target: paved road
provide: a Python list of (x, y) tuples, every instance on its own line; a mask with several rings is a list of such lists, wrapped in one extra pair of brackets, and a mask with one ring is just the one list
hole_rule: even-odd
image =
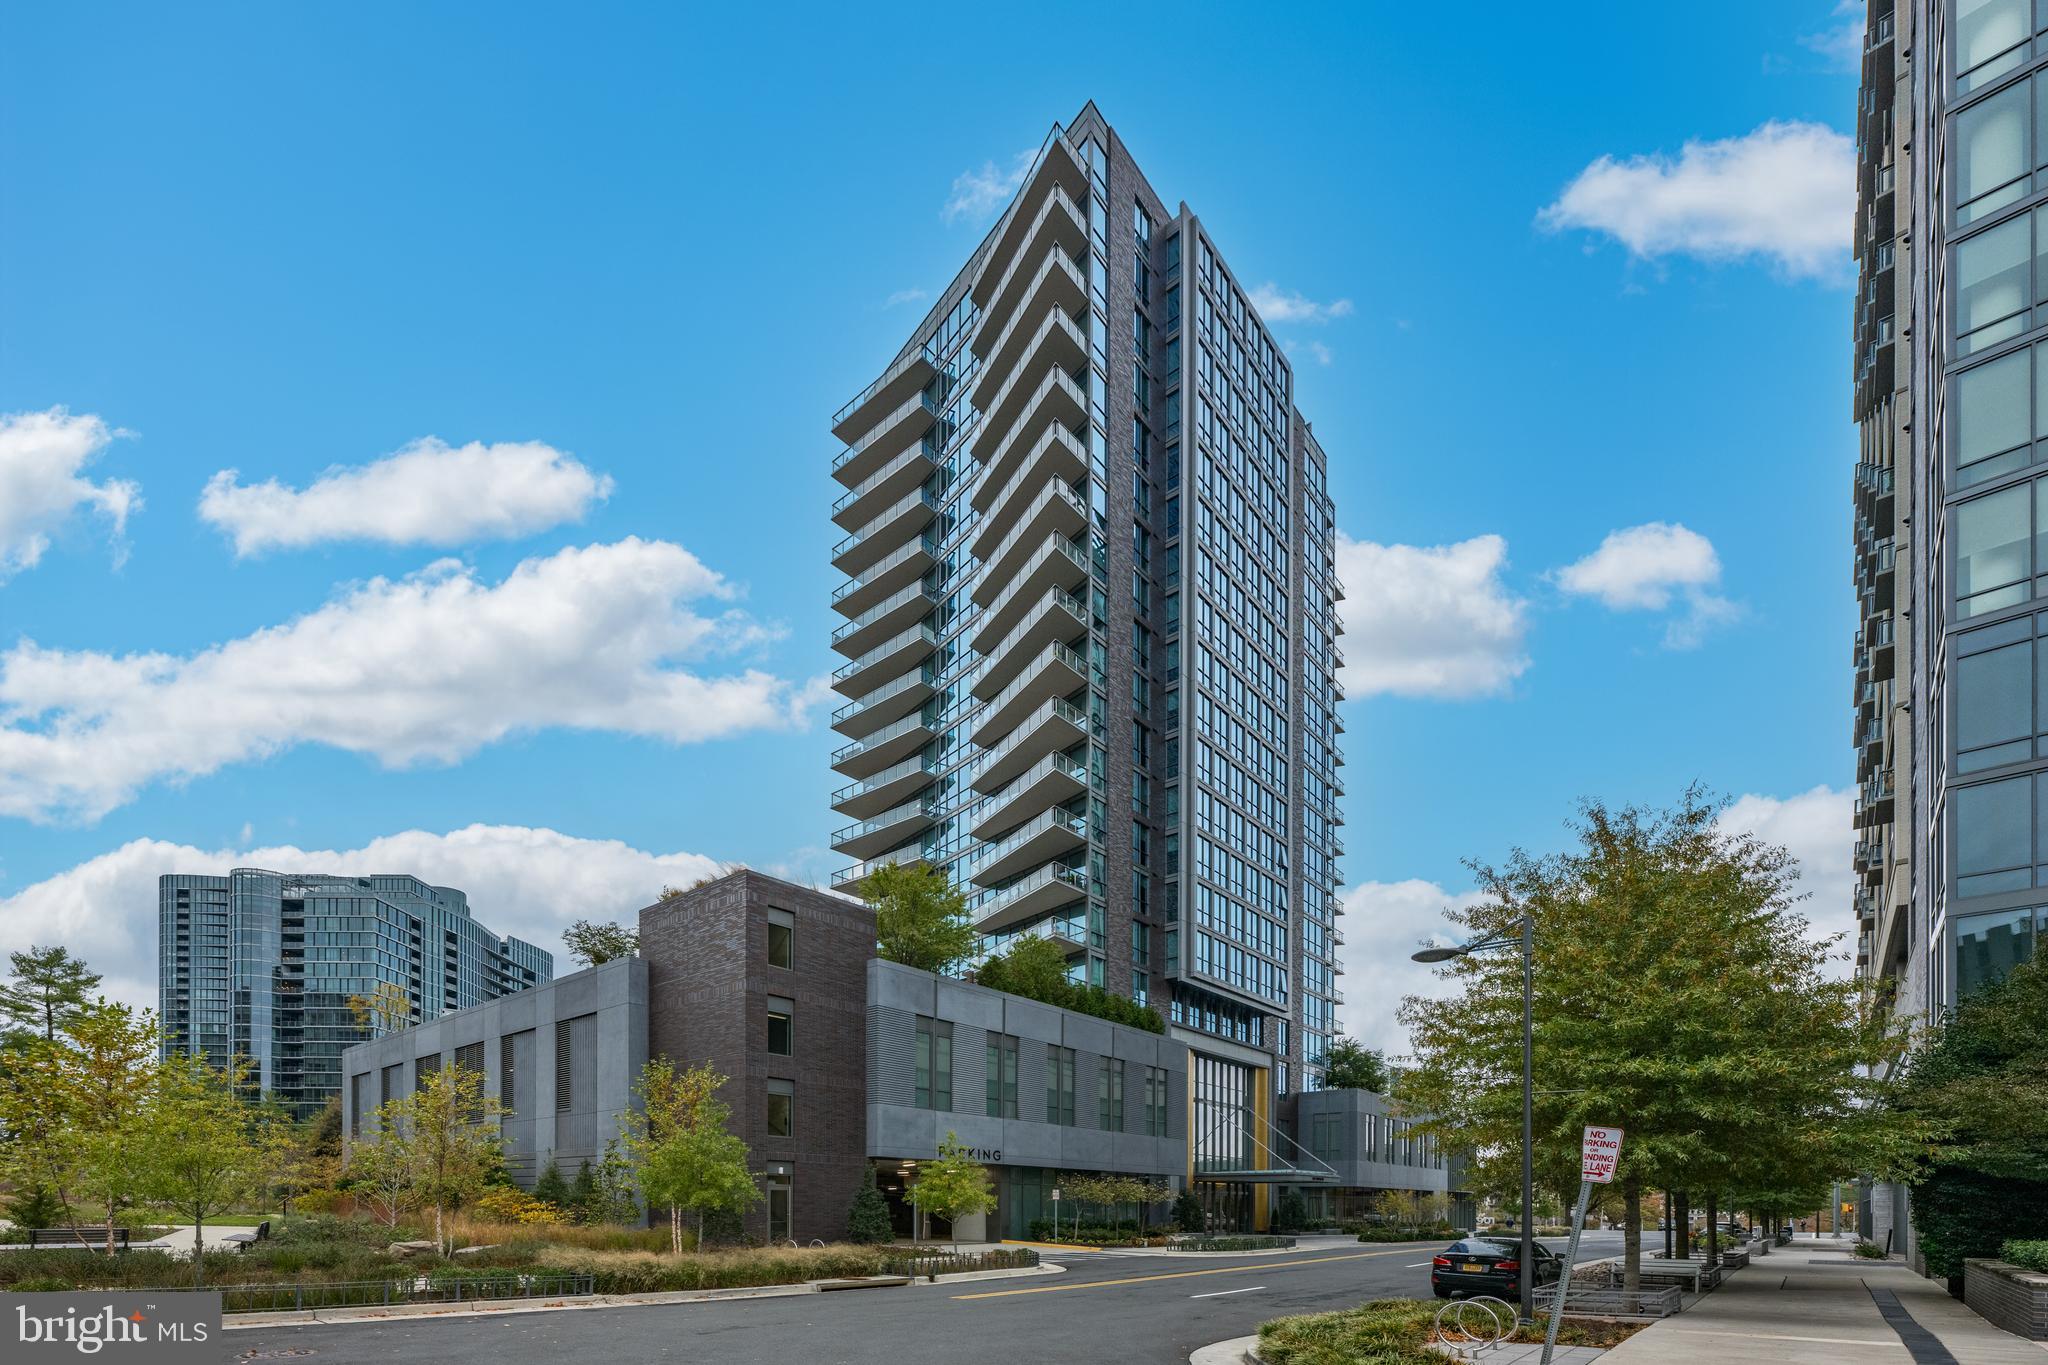
[[(820, 1295), (581, 1311), (238, 1331), (227, 1335), (228, 1359), (305, 1358), (313, 1365), (430, 1361), (440, 1365), (508, 1365), (512, 1362), (716, 1362), (720, 1365), (845, 1365), (881, 1361), (893, 1365), (954, 1365), (965, 1356), (1077, 1365), (1109, 1359), (1149, 1365), (1183, 1365), (1196, 1346), (1253, 1332), (1261, 1321), (1293, 1313), (1326, 1311), (1383, 1296), (1428, 1296), (1428, 1259), (1442, 1243), (1387, 1246), (1339, 1242), (1290, 1255), (1236, 1258), (1072, 1257), (1067, 1274)], [(1582, 1254), (1595, 1257), (1619, 1251), (1621, 1233), (1588, 1233)]]

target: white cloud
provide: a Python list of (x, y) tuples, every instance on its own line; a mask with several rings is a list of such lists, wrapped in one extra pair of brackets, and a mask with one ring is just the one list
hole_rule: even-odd
[(984, 162), (980, 169), (961, 172), (954, 180), (948, 197), (941, 211), (942, 220), (949, 224), (962, 221), (975, 222), (987, 219), (1008, 202), (1022, 184), (1037, 155), (1036, 149), (1032, 148), (1016, 153), (1005, 170), (992, 160)]
[(1452, 941), (1444, 910), (1472, 905), (1483, 899), (1477, 892), (1451, 892), (1431, 881), (1412, 879), (1396, 882), (1364, 882), (1343, 892), (1344, 915), (1337, 923), (1346, 940), (1337, 953), (1345, 972), (1337, 981), (1345, 1002), (1338, 1010), (1340, 1029), (1370, 1047), (1383, 1048), (1391, 1059), (1410, 1054), (1408, 1034), (1396, 1016), (1403, 996), (1439, 997), (1449, 992), (1452, 984), (1438, 979), (1436, 967), (1412, 962), (1410, 955), (1423, 943)]
[(96, 509), (109, 523), (118, 562), (122, 555), (120, 541), (128, 514), (142, 507), (138, 484), (112, 478), (96, 484), (81, 473), (120, 433), (92, 414), (73, 415), (61, 406), (39, 412), (0, 413), (0, 584), (16, 571), (34, 567), (50, 544), (50, 536), (81, 507)]
[(302, 492), (272, 480), (243, 486), (234, 470), (220, 470), (208, 481), (198, 505), (201, 518), (232, 537), (238, 556), (338, 541), (375, 541), (397, 545), (459, 545), (481, 539), (510, 538), (579, 519), (612, 492), (614, 482), (542, 442), (469, 443), (457, 448), (428, 436), (368, 465), (330, 468)]
[(1713, 591), (1721, 580), (1721, 565), (1711, 541), (1680, 524), (1654, 522), (1609, 533), (1595, 552), (1557, 571), (1554, 578), (1567, 593), (1593, 597), (1612, 610), (1667, 611), (1675, 597), (1683, 600), (1687, 611), (1667, 624), (1665, 642), (1671, 649), (1696, 647), (1709, 627), (1740, 615), (1738, 606)]
[(432, 884), (464, 889), (476, 918), (494, 931), (528, 940), (554, 953), (558, 975), (575, 970), (560, 941), (560, 931), (576, 918), (632, 920), (638, 908), (654, 902), (663, 884), (685, 884), (723, 869), (713, 858), (690, 852), (652, 853), (616, 841), (579, 838), (544, 828), (474, 825), (441, 835), (414, 829), (374, 839), (360, 849), (309, 851), (290, 846), (210, 850), (153, 839), (137, 839), (0, 899), (0, 953), (61, 942), (107, 977), (103, 989), (112, 997), (137, 1006), (156, 1007), (157, 876), (167, 873), (223, 874), (237, 865), (340, 874), (411, 873)]
[(1618, 159), (1603, 155), (1584, 170), (1537, 219), (1548, 230), (1580, 228), (1611, 234), (1641, 258), (1683, 253), (1711, 260), (1769, 258), (1791, 277), (1845, 278), (1854, 206), (1855, 145), (1849, 137), (1816, 123), (1771, 121), (1736, 139), (1687, 142), (1676, 159), (1660, 154)]
[(919, 302), (927, 297), (926, 291), (920, 288), (906, 288), (891, 293), (884, 302), (883, 306), (885, 310), (894, 308), (903, 304)]
[[(1346, 1003), (1338, 1009), (1340, 1028), (1370, 1046), (1384, 1048), (1391, 1058), (1410, 1053), (1408, 1034), (1397, 1019), (1398, 1003), (1409, 994), (1435, 999), (1454, 992), (1454, 983), (1439, 979), (1436, 967), (1411, 962), (1410, 955), (1420, 944), (1456, 942), (1457, 933), (1445, 918), (1445, 909), (1469, 907), (1485, 899), (1477, 890), (1451, 891), (1431, 881), (1412, 879), (1395, 882), (1364, 882), (1343, 892), (1344, 916), (1337, 923), (1346, 940), (1337, 953), (1345, 970), (1338, 983)], [(1793, 894), (1807, 894), (1797, 909), (1810, 920), (1816, 938), (1830, 938), (1852, 922), (1851, 793), (1822, 785), (1786, 799), (1749, 793), (1731, 803), (1718, 822), (1725, 832), (1745, 831), (1785, 848), (1796, 858), (1800, 875)], [(1846, 957), (1834, 962), (1837, 972), (1846, 972)]]
[(1832, 27), (1822, 32), (1801, 36), (1801, 45), (1825, 58), (1831, 69), (1846, 73), (1860, 72), (1867, 26), (1864, 0), (1840, 0), (1833, 12), (1838, 21)]
[(1302, 350), (1321, 366), (1327, 366), (1331, 364), (1334, 358), (1333, 353), (1327, 345), (1317, 340), (1311, 340), (1302, 344)]
[(1292, 323), (1320, 324), (1350, 315), (1354, 310), (1351, 300), (1342, 298), (1326, 303), (1315, 302), (1296, 291), (1284, 291), (1270, 281), (1249, 291), (1248, 298), (1262, 319), (1269, 325)]
[(1423, 547), (1355, 541), (1339, 533), (1336, 573), (1348, 596), (1340, 605), (1345, 632), (1341, 645), (1347, 660), (1340, 679), (1350, 699), (1380, 694), (1452, 698), (1502, 693), (1530, 664), (1524, 649), (1526, 603), (1509, 592), (1499, 575), (1506, 564), (1507, 544), (1499, 535), (1485, 535), (1447, 546)]
[(681, 743), (800, 724), (826, 692), (821, 679), (800, 686), (757, 670), (708, 678), (684, 665), (761, 643), (777, 634), (735, 610), (701, 616), (690, 604), (733, 597), (731, 586), (679, 545), (633, 538), (525, 560), (495, 585), (450, 559), (403, 578), (357, 583), (309, 614), (187, 656), (45, 649), (26, 639), (0, 656), (0, 816), (97, 819), (153, 782), (182, 780), (307, 744), (330, 745), (396, 766), (457, 760), (508, 735), (553, 727), (604, 731)]
[[(1796, 909), (1810, 920), (1816, 938), (1829, 938), (1854, 927), (1852, 900), (1856, 880), (1853, 865), (1853, 791), (1820, 785), (1788, 798), (1746, 793), (1731, 803), (1718, 822), (1724, 830), (1745, 831), (1787, 849), (1798, 862), (1799, 878), (1795, 893), (1808, 896)], [(1846, 956), (1837, 968), (1846, 975)], [(1841, 951), (1853, 953), (1853, 942)]]

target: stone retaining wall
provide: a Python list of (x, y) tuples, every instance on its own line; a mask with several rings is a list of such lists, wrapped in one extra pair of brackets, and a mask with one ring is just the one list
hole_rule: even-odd
[(1965, 1301), (1971, 1309), (2003, 1330), (2035, 1340), (2048, 1340), (2048, 1275), (2025, 1270), (2000, 1261), (1971, 1259), (1965, 1262)]

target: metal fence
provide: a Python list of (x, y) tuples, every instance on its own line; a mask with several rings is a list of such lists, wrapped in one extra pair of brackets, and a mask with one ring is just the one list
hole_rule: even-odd
[(998, 1248), (983, 1252), (951, 1252), (885, 1257), (880, 1274), (934, 1279), (940, 1275), (986, 1270), (1030, 1268), (1039, 1265), (1039, 1254), (1031, 1248)]
[(1660, 1287), (1646, 1287), (1633, 1291), (1595, 1285), (1584, 1287), (1575, 1285), (1566, 1291), (1565, 1315), (1582, 1314), (1661, 1318), (1680, 1311), (1683, 1292), (1675, 1285)]
[[(594, 1294), (594, 1275), (528, 1275), (509, 1273), (503, 1276), (423, 1277), (391, 1280), (225, 1285), (207, 1285), (202, 1288), (222, 1294), (223, 1314), (432, 1303), (450, 1303), (586, 1296)], [(140, 1289), (132, 1292), (174, 1292), (167, 1289)], [(180, 1291), (194, 1288), (190, 1284), (174, 1287)]]

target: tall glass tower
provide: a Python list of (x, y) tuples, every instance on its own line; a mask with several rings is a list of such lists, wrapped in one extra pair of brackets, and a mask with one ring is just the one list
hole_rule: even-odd
[(1013, 201), (894, 360), (834, 417), (838, 588), (836, 749), (835, 850), (857, 861), (834, 880), (846, 886), (880, 863), (926, 861), (966, 890), (988, 949), (1024, 933), (1060, 941), (1075, 977), (1158, 1007), (1192, 1049), (1194, 1181), (1221, 1220), (1256, 1224), (1296, 1154), (1271, 1123), (1275, 1093), (1317, 1086), (1335, 1020), (1341, 770), (1334, 531), (1325, 456), (1293, 402), (1292, 369), (1197, 215), (1159, 198), (1093, 104), (1048, 135)]
[(341, 1092), (340, 1053), (371, 1035), (356, 1019), (348, 1000), (390, 984), (404, 994), (413, 1023), (551, 980), (552, 955), (517, 938), (502, 938), (472, 919), (464, 892), (401, 875), (351, 877), (236, 869), (226, 876), (166, 875), (159, 878), (160, 1013), (166, 1053), (188, 1050), (220, 1063), (235, 1055), (253, 1062), (252, 1080), (302, 1116)]
[[(2048, 0), (1871, 0), (1857, 122), (1859, 160), (1854, 412), (1862, 437), (1854, 484), (1854, 580), (1861, 606), (1855, 677), (1858, 965), (1903, 1017), (1922, 1022), (2030, 956), (2048, 927), (2048, 546)], [(1902, 1186), (1867, 1189), (1863, 1227), (1880, 1242), (1889, 1231), (1912, 1250)]]

